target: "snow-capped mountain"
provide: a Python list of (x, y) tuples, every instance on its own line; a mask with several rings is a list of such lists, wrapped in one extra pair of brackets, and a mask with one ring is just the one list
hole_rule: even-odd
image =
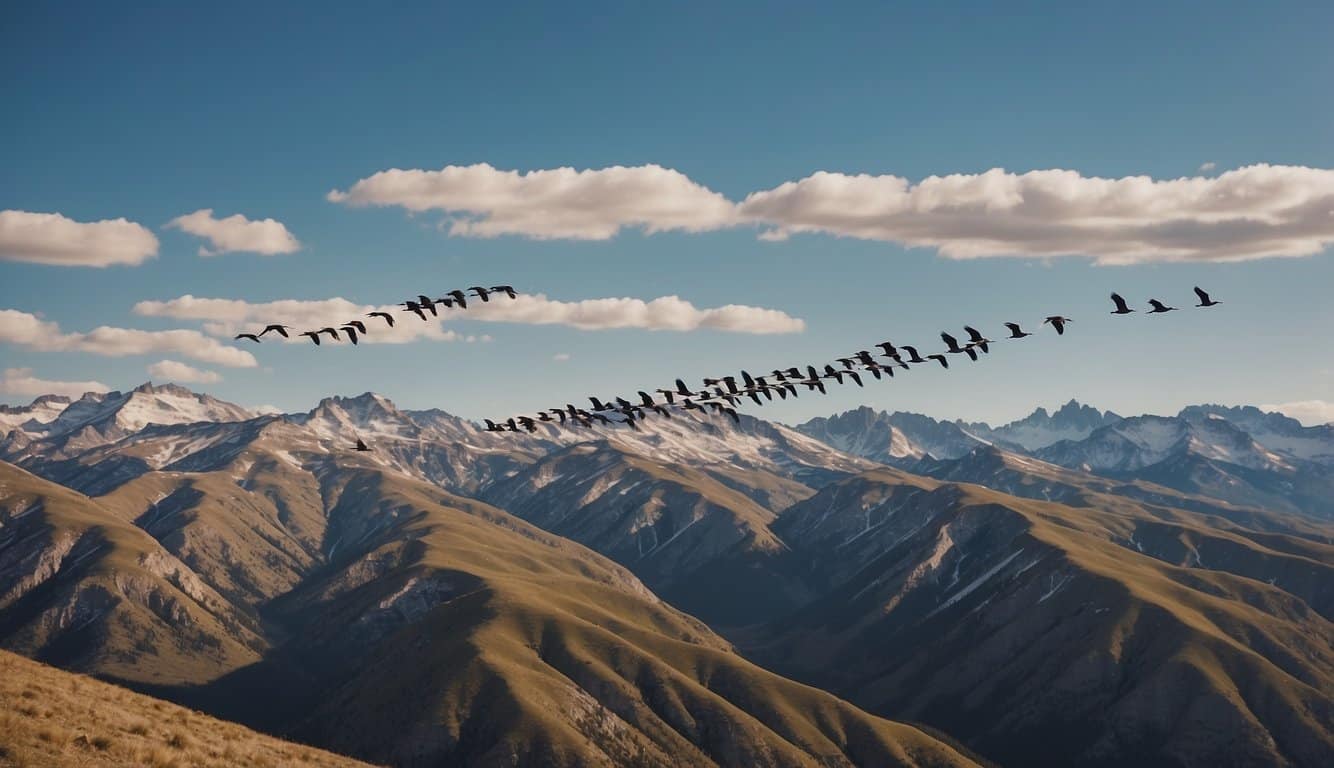
[(11, 406), (0, 404), (0, 437), (12, 430), (33, 431), (52, 421), (70, 405), (70, 398), (62, 395), (42, 395), (26, 406)]
[(975, 447), (989, 443), (967, 427), (915, 413), (877, 411), (864, 406), (829, 417), (819, 417), (795, 426), (796, 430), (849, 454), (896, 466), (910, 466), (924, 458), (944, 459), (960, 457)]
[(1187, 452), (1209, 459), (1258, 470), (1289, 470), (1293, 467), (1284, 457), (1262, 445), (1241, 429), (1222, 419), (1203, 419), (1195, 421), (1172, 417), (1140, 416), (1125, 419), (1097, 430), (1084, 439), (1061, 441), (1035, 453), (1043, 459), (1065, 466), (1084, 468), (1097, 472), (1131, 472), (1159, 463), (1176, 454)]
[(983, 423), (960, 425), (974, 433), (983, 436), (989, 440), (1018, 446), (1028, 451), (1035, 451), (1064, 440), (1079, 440), (1089, 436), (1095, 430), (1119, 421), (1121, 417), (1110, 411), (1104, 412), (1090, 406), (1082, 405), (1073, 399), (1050, 414), (1045, 408), (1039, 407), (1029, 416), (995, 428)]
[(1222, 419), (1244, 431), (1267, 448), (1290, 457), (1334, 466), (1334, 424), (1306, 427), (1296, 420), (1279, 413), (1263, 411), (1253, 406), (1229, 407), (1209, 404), (1187, 407), (1178, 414), (1180, 418), (1193, 422), (1200, 422), (1206, 419)]

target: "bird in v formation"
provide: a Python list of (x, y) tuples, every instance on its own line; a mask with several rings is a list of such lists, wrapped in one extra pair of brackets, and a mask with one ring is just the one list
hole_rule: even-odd
[[(438, 307), (466, 309), (468, 294), (460, 289), (454, 289), (435, 299), (421, 293), (415, 299), (399, 303), (402, 312), (414, 314), (424, 322), (441, 316)], [(333, 341), (340, 341), (344, 339), (357, 346), (360, 339), (370, 335), (366, 322), (360, 319), (352, 319), (336, 326), (298, 332), (297, 336), (307, 337), (318, 347), (321, 343), (321, 334), (328, 334)], [(512, 300), (519, 298), (513, 286), (505, 284), (488, 287), (474, 286), (467, 289), (475, 297), (488, 303), (494, 295), (501, 294)], [(234, 340), (245, 340), (260, 343), (265, 335), (272, 332), (286, 339), (293, 338), (289, 332), (296, 330), (291, 326), (280, 324), (270, 324), (258, 333), (243, 332), (235, 335)], [(394, 328), (396, 324), (395, 315), (383, 310), (377, 310), (366, 313), (365, 317), (381, 319), (387, 328)]]
[[(993, 341), (975, 327), (964, 325), (968, 341), (962, 342), (950, 332), (940, 332), (945, 351), (922, 356), (916, 347), (885, 341), (871, 345), (880, 350), (879, 359), (866, 349), (834, 360), (840, 367), (825, 363), (821, 371), (809, 364), (803, 373), (799, 367), (777, 368), (764, 376), (753, 376), (743, 369), (740, 383), (736, 376), (704, 377), (702, 389), (694, 390), (678, 377), (673, 388), (653, 389), (663, 400), (657, 401), (646, 391), (638, 391), (639, 403), (616, 397), (606, 401), (590, 395), (591, 410), (578, 408), (572, 404), (537, 412), (537, 419), (527, 416), (515, 417), (500, 423), (487, 419), (485, 430), (492, 432), (536, 432), (541, 422), (554, 426), (587, 427), (598, 425), (626, 424), (634, 430), (650, 412), (669, 418), (671, 409), (685, 414), (694, 411), (728, 416), (738, 423), (740, 419), (736, 407), (746, 400), (762, 405), (777, 396), (782, 400), (799, 396), (799, 386), (810, 392), (827, 393), (826, 381), (864, 385), (861, 373), (869, 373), (877, 380), (893, 378), (895, 369), (909, 369), (911, 365), (936, 362), (944, 369), (949, 369), (948, 354), (963, 354), (977, 362), (979, 353), (988, 354)], [(1054, 313), (1042, 319), (1042, 325), (1050, 325), (1061, 337), (1073, 319)], [(1006, 322), (1007, 340), (1023, 339), (1034, 335), (1015, 322)], [(1112, 292), (1113, 314), (1122, 315), (1135, 312), (1120, 294)], [(1198, 307), (1212, 307), (1220, 304), (1201, 288), (1195, 287), (1194, 292), (1199, 299)], [(1177, 309), (1151, 298), (1149, 314), (1162, 314)]]

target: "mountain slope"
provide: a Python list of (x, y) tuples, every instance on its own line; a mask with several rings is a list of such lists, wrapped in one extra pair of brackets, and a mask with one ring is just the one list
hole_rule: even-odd
[(1328, 615), (1334, 547), (1308, 543), (1305, 554), (1269, 549), (1251, 540), (1214, 531), (1187, 512), (1170, 525), (1129, 505), (1117, 508), (1079, 507), (1016, 498), (973, 486), (948, 484), (882, 469), (844, 480), (786, 511), (773, 528), (817, 566), (826, 590), (821, 599), (795, 615), (738, 638), (757, 659), (887, 715), (930, 723), (1004, 764), (1321, 764), (1334, 748), (1334, 625), (1303, 599), (1262, 581), (1205, 566), (1227, 560), (1244, 572), (1246, 557), (1270, 558), (1265, 573), (1285, 573), (1289, 588), (1305, 595)]
[(265, 646), (257, 625), (147, 534), (86, 497), (0, 461), (0, 625), (0, 646), (71, 669), (160, 683), (203, 682), (256, 660)]
[(361, 766), (365, 763), (313, 748), (280, 740), (166, 702), (0, 651), (0, 765), (36, 768), (77, 765), (94, 768), (144, 764), (331, 766)]

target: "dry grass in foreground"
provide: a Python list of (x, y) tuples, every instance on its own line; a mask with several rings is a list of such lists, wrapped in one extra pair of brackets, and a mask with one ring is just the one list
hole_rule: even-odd
[(210, 766), (365, 766), (359, 761), (268, 736), (228, 722), (87, 677), (59, 670), (0, 650), (0, 766), (7, 768), (54, 766), (149, 766), (155, 768)]

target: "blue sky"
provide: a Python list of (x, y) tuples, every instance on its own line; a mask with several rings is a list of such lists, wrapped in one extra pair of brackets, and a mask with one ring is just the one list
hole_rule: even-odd
[[(583, 330), (562, 326), (456, 320), (447, 328), (489, 340), (310, 348), (272, 343), (250, 348), (256, 368), (218, 366), (169, 352), (117, 356), (0, 343), (1, 366), (52, 381), (96, 381), (121, 389), (148, 380), (147, 366), (169, 358), (218, 373), (222, 381), (193, 386), (243, 404), (305, 410), (323, 395), (378, 390), (406, 407), (438, 407), (470, 417), (501, 415), (721, 373), (827, 361), (885, 338), (935, 349), (937, 332), (971, 323), (996, 336), (1007, 319), (1034, 325), (1050, 312), (1075, 317), (1070, 333), (1003, 345), (979, 364), (910, 372), (894, 381), (765, 409), (769, 417), (791, 422), (861, 404), (1000, 422), (1073, 398), (1122, 412), (1168, 412), (1193, 402), (1276, 403), (1334, 399), (1334, 260), (1327, 251), (1301, 257), (1099, 266), (1086, 256), (949, 259), (932, 248), (818, 232), (763, 242), (755, 226), (648, 234), (631, 225), (607, 240), (452, 237), (438, 225), (451, 214), (331, 203), (325, 195), (389, 168), (434, 170), (483, 162), (507, 171), (660, 164), (733, 201), (821, 171), (906, 177), (1067, 168), (1088, 177), (1213, 175), (1255, 164), (1334, 168), (1334, 57), (1326, 43), (1334, 12), (1330, 4), (1125, 3), (1088, 10), (1061, 4), (844, 4), (835, 12), (809, 4), (586, 4), (490, 4), (487, 8), (404, 3), (385, 10), (307, 5), (90, 4), (14, 9), (0, 30), (1, 96), (8, 107), (0, 149), (0, 210), (55, 213), (82, 223), (124, 217), (154, 232), (158, 253), (139, 265), (96, 268), (0, 259), (0, 307), (39, 316), (67, 333), (96, 328), (201, 329), (201, 321), (135, 315), (135, 303), (189, 295), (257, 302), (338, 298), (378, 305), (462, 285), (505, 283), (561, 301), (677, 295), (703, 309), (738, 303), (779, 310), (806, 323), (801, 333), (759, 335), (718, 331)], [(164, 225), (203, 208), (281, 222), (302, 244), (296, 253), (198, 255), (201, 239)], [(1107, 292), (1190, 305), (1193, 284), (1209, 287), (1224, 306), (1154, 317), (1108, 317)]]

